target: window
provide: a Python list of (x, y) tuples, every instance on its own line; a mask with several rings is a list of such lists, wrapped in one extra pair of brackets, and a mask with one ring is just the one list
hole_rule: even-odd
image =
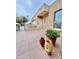
[(54, 18), (54, 28), (58, 28), (61, 29), (62, 23), (62, 9), (58, 9), (60, 10), (55, 11)]

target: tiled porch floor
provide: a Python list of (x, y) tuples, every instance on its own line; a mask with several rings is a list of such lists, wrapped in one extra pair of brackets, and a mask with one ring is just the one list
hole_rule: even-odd
[(60, 59), (61, 47), (61, 40), (57, 40), (56, 45), (54, 48), (54, 52), (53, 50), (52, 55), (51, 57), (47, 55), (47, 54), (44, 49), (43, 50), (39, 43), (39, 40), (42, 35), (43, 37), (42, 31), (40, 30), (36, 31), (28, 31), (24, 32), (26, 31), (16, 32), (16, 59)]

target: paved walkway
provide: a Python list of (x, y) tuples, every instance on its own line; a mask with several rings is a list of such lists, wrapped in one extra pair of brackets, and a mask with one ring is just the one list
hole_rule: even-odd
[[(39, 40), (42, 35), (43, 37), (42, 31), (38, 30), (40, 31), (25, 31), (27, 32), (23, 31), (19, 32), (20, 31), (16, 32), (16, 59), (60, 59), (61, 47), (60, 48), (61, 42), (61, 40), (58, 41), (57, 39), (56, 46), (54, 47), (54, 51), (52, 52), (52, 56), (51, 57), (47, 55), (46, 51), (43, 49), (42, 48), (39, 43)], [(59, 37), (59, 39), (60, 39), (60, 38)]]

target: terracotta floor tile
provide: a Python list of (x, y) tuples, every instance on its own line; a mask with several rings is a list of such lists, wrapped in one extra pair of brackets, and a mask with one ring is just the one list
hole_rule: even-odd
[(28, 31), (24, 32), (26, 31), (16, 32), (16, 59), (58, 59), (57, 53), (58, 55), (59, 51), (60, 53), (61, 47), (58, 46), (61, 44), (61, 41), (59, 40), (58, 39), (56, 44), (59, 44), (55, 47), (54, 48), (54, 52), (52, 52), (52, 56), (51, 57), (47, 55), (46, 51), (40, 46), (39, 41), (40, 37), (43, 36), (42, 31), (40, 30), (36, 31)]

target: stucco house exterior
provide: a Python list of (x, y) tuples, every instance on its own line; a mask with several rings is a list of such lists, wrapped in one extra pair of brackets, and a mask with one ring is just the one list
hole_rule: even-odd
[[(33, 16), (32, 20), (35, 22), (37, 26), (42, 28), (43, 29), (54, 28), (55, 26), (55, 13), (58, 11), (62, 11), (62, 0), (56, 0), (55, 2), (50, 5), (44, 4), (40, 7), (36, 14)], [(61, 22), (62, 24), (62, 19)], [(61, 29), (60, 27), (59, 29)]]

